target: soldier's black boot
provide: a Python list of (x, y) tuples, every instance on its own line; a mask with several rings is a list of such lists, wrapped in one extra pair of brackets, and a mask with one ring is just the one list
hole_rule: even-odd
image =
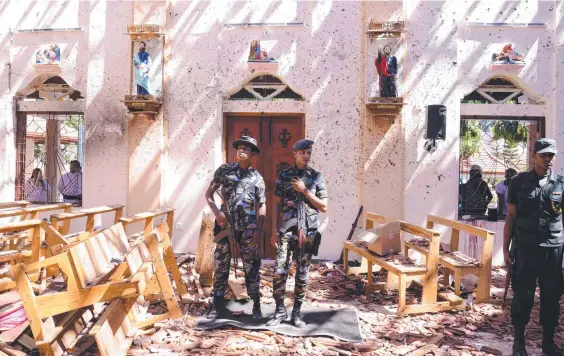
[(300, 301), (296, 301), (295, 299), (294, 303), (293, 312), (292, 310), (291, 320), (293, 325), (300, 328), (305, 326), (306, 324), (303, 320), (303, 318), (301, 314), (301, 310), (302, 302)]
[(542, 347), (543, 355), (550, 356), (564, 356), (564, 351), (558, 348), (554, 342), (554, 338), (555, 328), (543, 328), (543, 338)]
[(272, 319), (268, 321), (267, 326), (274, 326), (278, 325), (283, 321), (287, 319), (287, 313), (286, 309), (284, 305), (284, 300), (282, 299), (276, 299), (276, 306), (275, 313)]
[(224, 297), (222, 296), (213, 296), (209, 301), (208, 307), (204, 315), (207, 319), (211, 320), (215, 320), (218, 316), (219, 314), (218, 309), (218, 305), (219, 305), (224, 301)]
[(525, 347), (525, 326), (518, 325), (514, 325), (514, 327), (515, 335), (514, 333), (513, 351), (512, 355), (515, 356), (528, 356), (528, 354)]
[(254, 297), (253, 300), (253, 304), (252, 315), (253, 321), (258, 322), (262, 321), (263, 320), (263, 316), (261, 310), (260, 301), (260, 297)]

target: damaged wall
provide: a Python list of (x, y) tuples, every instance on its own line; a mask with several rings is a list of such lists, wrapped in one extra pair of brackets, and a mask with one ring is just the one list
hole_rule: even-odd
[[(304, 113), (306, 136), (317, 140), (312, 165), (325, 174), (330, 196), (330, 211), (322, 217), (325, 234), (320, 257), (336, 258), (360, 207), (422, 225), (427, 212), (455, 219), (457, 211), (460, 99), (495, 74), (486, 68), (492, 53), (505, 43), (512, 43), (528, 60), (523, 70), (503, 73), (535, 98), (545, 98), (547, 136), (556, 138), (564, 152), (562, 91), (564, 86), (562, 71), (562, 2), (520, 1), (493, 2), (427, 1), (227, 1), (127, 2), (74, 0), (65, 2), (41, 3), (4, 2), (0, 7), (0, 200), (10, 200), (14, 198), (15, 154), (13, 143), (13, 97), (38, 75), (33, 65), (33, 54), (39, 44), (58, 43), (63, 52), (60, 76), (84, 95), (86, 133), (84, 179), (84, 207), (106, 204), (125, 204), (129, 214), (162, 206), (176, 207), (175, 221), (183, 227), (174, 231), (173, 242), (177, 251), (195, 251), (202, 212), (207, 210), (203, 195), (216, 168), (223, 162), (223, 112)], [(131, 121), (122, 102), (131, 85), (130, 37), (124, 34), (131, 23), (155, 23), (165, 26), (170, 47), (165, 68), (164, 105), (156, 121)], [(371, 17), (376, 21), (405, 20), (407, 30), (401, 51), (400, 85), (406, 106), (393, 122), (376, 117), (363, 107), (368, 86), (375, 81), (374, 57), (376, 48), (365, 33)], [(279, 63), (276, 73), (294, 90), (305, 97), (304, 102), (244, 102), (224, 100), (254, 74), (246, 64), (251, 39), (267, 41)], [(440, 104), (447, 105), (447, 137), (432, 154), (423, 149), (427, 105)], [(466, 23), (471, 22), (542, 22), (548, 25), (542, 28), (471, 27)], [(306, 26), (280, 26), (235, 27), (225, 25), (243, 22), (304, 22)], [(16, 33), (17, 28), (83, 27), (71, 32)], [(556, 172), (562, 172), (562, 155), (557, 156)]]
[[(361, 62), (355, 54), (360, 52), (360, 41), (365, 39), (358, 27), (344, 25), (357, 22), (360, 17), (360, 3), (354, 2), (272, 2), (268, 7), (262, 2), (230, 2), (228, 7), (207, 2), (198, 4), (179, 2), (172, 7), (173, 56), (169, 66), (171, 93), (176, 93), (166, 111), (170, 121), (168, 163), (171, 174), (165, 184), (170, 203), (177, 208), (176, 219), (187, 223), (187, 231), (175, 231), (175, 246), (181, 250), (195, 250), (202, 211), (205, 207), (203, 193), (222, 161), (222, 97), (238, 89), (251, 75), (246, 64), (251, 40), (256, 39), (275, 42), (270, 54), (280, 61), (278, 73), (292, 89), (304, 96), (305, 101), (284, 105), (285, 112), (296, 113), (306, 111), (306, 136), (316, 140), (312, 165), (324, 174), (330, 194), (330, 211), (322, 218), (326, 239), (321, 250), (321, 257), (330, 257), (340, 253), (340, 241), (347, 235), (359, 204), (359, 141), (349, 138), (359, 137), (360, 115)], [(267, 27), (236, 28), (224, 26), (229, 23), (252, 22), (302, 22), (307, 25), (296, 27)], [(254, 102), (225, 103), (228, 110), (243, 112), (256, 112), (257, 108)], [(275, 102), (265, 110), (276, 107)]]

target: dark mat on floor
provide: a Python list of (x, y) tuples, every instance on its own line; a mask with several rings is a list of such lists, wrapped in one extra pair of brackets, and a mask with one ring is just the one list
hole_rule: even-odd
[[(284, 335), (300, 337), (313, 336), (325, 336), (338, 338), (343, 341), (356, 342), (362, 342), (363, 340), (361, 335), (359, 321), (357, 313), (355, 309), (332, 309), (316, 307), (302, 307), (303, 320), (308, 324), (302, 328), (296, 328), (291, 324), (289, 319), (279, 325), (274, 327), (270, 327), (266, 325), (267, 320), (274, 314), (274, 305), (262, 305), (261, 309), (266, 320), (261, 323), (255, 323), (251, 318), (252, 305), (252, 301), (239, 301), (229, 300), (220, 308), (221, 316), (215, 320), (209, 320), (203, 317), (199, 319), (195, 329), (202, 330), (209, 330), (225, 326), (229, 326), (251, 330), (270, 330)], [(292, 308), (288, 306), (287, 311), (290, 317)], [(244, 315), (232, 315), (243, 310)]]

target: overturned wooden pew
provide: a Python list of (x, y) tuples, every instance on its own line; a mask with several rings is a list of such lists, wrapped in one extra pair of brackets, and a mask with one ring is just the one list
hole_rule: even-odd
[[(109, 301), (109, 306), (91, 326), (80, 331), (80, 335), (88, 335), (94, 338), (102, 355), (126, 355), (137, 330), (163, 320), (179, 318), (182, 314), (169, 278), (162, 254), (159, 250), (159, 237), (157, 233), (152, 233), (137, 242), (134, 246), (130, 246), (122, 224), (117, 224), (78, 244), (59, 247), (60, 253), (39, 262), (28, 265), (18, 264), (12, 268), (12, 275), (17, 285), (36, 345), (44, 355), (60, 355), (76, 346), (74, 342), (65, 341), (67, 326), (73, 324), (89, 308)], [(31, 285), (31, 275), (35, 270), (56, 265), (66, 278), (65, 282), (66, 290), (43, 295), (35, 295)], [(144, 296), (160, 294), (167, 305), (168, 312), (154, 316), (144, 316), (147, 306)]]
[(161, 217), (165, 217), (166, 223), (159, 224), (156, 231), (160, 238), (160, 245), (163, 249), (164, 262), (166, 265), (168, 271), (172, 276), (176, 287), (183, 298), (188, 293), (185, 285), (182, 280), (180, 272), (177, 265), (170, 239), (173, 230), (174, 218), (174, 209), (170, 208), (163, 209), (158, 209), (133, 215), (133, 216), (119, 218), (119, 221), (123, 224), (125, 228), (139, 222), (143, 222), (144, 226), (142, 234), (145, 237), (154, 232), (156, 218)]
[[(367, 292), (380, 289), (397, 289), (399, 293), (398, 300), (398, 315), (418, 314), (422, 313), (464, 309), (466, 304), (463, 299), (448, 291), (439, 291), (438, 280), (438, 267), (440, 243), (440, 233), (432, 230), (400, 221), (400, 231), (424, 238), (429, 242), (429, 246), (424, 265), (416, 265), (412, 263), (395, 263), (388, 257), (383, 257), (374, 253), (367, 248), (354, 242), (344, 242), (344, 271), (348, 274), (348, 258), (349, 250), (365, 258), (368, 263), (368, 279)], [(412, 281), (422, 286), (421, 304), (407, 304), (406, 288)], [(371, 212), (365, 213), (366, 229), (372, 229), (375, 223), (384, 223), (398, 220), (388, 218)], [(387, 283), (373, 283), (372, 268), (374, 263), (387, 271), (388, 275)], [(439, 298), (444, 300), (439, 302)]]

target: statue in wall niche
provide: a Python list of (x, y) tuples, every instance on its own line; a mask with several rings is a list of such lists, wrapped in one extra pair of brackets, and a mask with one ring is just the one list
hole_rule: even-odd
[(375, 61), (376, 70), (379, 77), (379, 85), (380, 97), (397, 97), (397, 92), (395, 80), (398, 69), (397, 58), (391, 54), (392, 48), (387, 44), (382, 51), (380, 48), (378, 51), (378, 56)]
[(500, 53), (494, 53), (492, 56), (492, 61), (496, 64), (524, 64), (524, 57), (515, 51), (512, 44), (506, 44)]
[(250, 50), (249, 54), (248, 61), (274, 61), (275, 59), (270, 57), (268, 51), (264, 49), (261, 49), (261, 41), (259, 40), (253, 40), (252, 42), (251, 40)]
[(149, 80), (150, 82), (149, 73), (152, 62), (151, 58), (149, 54), (146, 50), (146, 43), (142, 41), (139, 43), (139, 47), (138, 51), (135, 55), (134, 59), (136, 87), (137, 89), (137, 95), (151, 95), (149, 89)]

